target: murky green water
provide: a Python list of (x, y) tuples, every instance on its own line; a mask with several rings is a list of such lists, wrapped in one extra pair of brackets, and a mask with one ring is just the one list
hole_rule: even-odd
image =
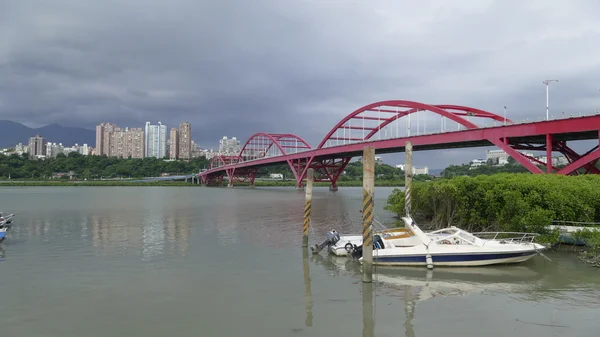
[[(7, 241), (0, 245), (4, 260), (0, 261), (0, 337), (68, 336), (208, 336), (474, 336), (599, 336), (600, 270), (589, 267), (566, 254), (547, 254), (556, 262), (550, 263), (540, 257), (520, 266), (433, 270), (398, 268), (378, 268), (373, 286), (361, 284), (359, 266), (345, 259), (334, 259), (324, 254), (303, 259), (301, 243), (303, 192), (287, 188), (246, 189), (117, 187), (43, 188), (0, 188), (1, 211), (18, 213)], [(321, 239), (325, 231), (335, 228), (343, 233), (359, 233), (361, 188), (343, 188), (335, 194), (319, 188), (314, 193), (312, 244)], [(394, 220), (381, 209), (392, 188), (376, 188), (377, 217), (381, 222), (390, 223)]]

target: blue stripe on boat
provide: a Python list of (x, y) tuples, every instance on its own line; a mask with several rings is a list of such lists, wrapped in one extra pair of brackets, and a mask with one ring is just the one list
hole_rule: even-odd
[(0, 240), (2, 240), (5, 236), (6, 232), (2, 231), (0, 231)]
[[(463, 262), (472, 261), (491, 260), (512, 258), (516, 257), (534, 255), (535, 251), (529, 252), (505, 253), (472, 254), (458, 254), (436, 255), (432, 255), (432, 259), (434, 264), (437, 262)], [(378, 256), (374, 253), (373, 259), (379, 262), (400, 262), (417, 263), (419, 262), (426, 263), (426, 255), (400, 256), (394, 256), (384, 257)]]

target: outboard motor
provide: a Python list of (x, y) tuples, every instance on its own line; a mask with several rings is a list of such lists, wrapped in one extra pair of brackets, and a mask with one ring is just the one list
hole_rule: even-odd
[(361, 244), (360, 246), (354, 245), (353, 249), (351, 250), (347, 249), (348, 254), (352, 257), (356, 259), (358, 259), (363, 256), (362, 255), (363, 246)]
[(325, 240), (321, 243), (319, 244), (315, 244), (315, 246), (311, 247), (313, 254), (317, 254), (318, 253), (324, 248), (327, 246), (333, 245), (337, 243), (340, 239), (340, 235), (339, 234), (336, 230), (332, 229), (331, 231), (327, 232), (325, 236), (326, 236)]
[[(347, 253), (354, 258), (358, 259), (362, 257), (363, 249), (363, 245), (358, 246), (356, 245), (347, 244), (346, 249)], [(385, 248), (384, 243), (380, 235), (376, 234), (373, 238), (373, 250), (379, 249), (383, 249)]]

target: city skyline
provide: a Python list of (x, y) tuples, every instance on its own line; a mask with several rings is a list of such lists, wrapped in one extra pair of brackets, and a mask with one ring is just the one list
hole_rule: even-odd
[[(36, 126), (54, 123), (91, 128), (98, 123), (98, 116), (121, 125), (142, 125), (146, 120), (160, 121), (171, 127), (186, 119), (195, 126), (194, 139), (199, 146), (209, 148), (223, 135), (235, 135), (243, 142), (256, 132), (297, 134), (314, 146), (346, 115), (367, 104), (382, 100), (403, 99), (435, 104), (455, 104), (471, 106), (503, 115), (505, 105), (507, 117), (513, 120), (538, 120), (546, 117), (546, 87), (542, 82), (547, 79), (560, 80), (549, 87), (549, 116), (600, 110), (600, 95), (598, 82), (600, 49), (596, 42), (600, 33), (593, 13), (600, 12), (600, 2), (589, 0), (576, 1), (567, 6), (557, 0), (516, 3), (467, 0), (458, 2), (435, 0), (423, 6), (407, 0), (343, 2), (311, 1), (295, 3), (292, 7), (277, 1), (194, 2), (175, 0), (168, 5), (178, 9), (165, 17), (161, 3), (154, 0), (80, 6), (78, 0), (61, 0), (59, 4), (43, 2), (30, 6), (21, 1), (8, 2), (2, 9), (12, 18), (1, 23), (8, 42), (0, 52), (0, 59), (6, 60), (0, 67), (0, 114), (2, 118)], [(478, 149), (415, 154), (415, 163), (432, 167), (467, 161)], [(221, 25), (225, 12), (232, 25)], [(428, 129), (440, 124), (430, 117)], [(299, 57), (298, 49), (311, 52)], [(105, 17), (110, 17), (113, 24), (106, 26)], [(146, 18), (134, 23), (130, 17)], [(197, 13), (198, 17), (190, 18), (187, 13)]]

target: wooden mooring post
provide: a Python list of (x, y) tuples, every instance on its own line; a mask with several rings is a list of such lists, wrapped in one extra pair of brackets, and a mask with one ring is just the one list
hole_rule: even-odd
[(374, 322), (375, 324), (374, 315), (374, 303), (373, 298), (374, 294), (373, 285), (372, 283), (362, 283), (362, 298), (363, 320), (363, 337), (374, 337)]
[(363, 261), (363, 276), (362, 281), (368, 283), (372, 282), (373, 246), (373, 237), (372, 228), (374, 200), (374, 188), (375, 154), (375, 149), (368, 146), (364, 148), (362, 160), (363, 168), (363, 191), (362, 214), (362, 238), (363, 243), (362, 247)]
[(306, 313), (305, 324), (308, 328), (313, 326), (313, 304), (311, 286), (311, 282), (309, 266), (309, 258), (308, 247), (303, 248), (303, 270), (304, 274), (305, 296), (305, 309)]
[(413, 151), (412, 144), (409, 140), (405, 145), (405, 173), (404, 171), (405, 177), (405, 213), (407, 217), (411, 217), (411, 211), (412, 189), (412, 179), (413, 175), (412, 162), (412, 155)]
[(312, 196), (313, 180), (314, 171), (312, 167), (307, 170), (307, 182), (305, 192), (305, 203), (304, 214), (303, 237), (303, 242), (302, 247), (308, 247), (308, 234), (309, 234), (308, 230), (310, 225), (311, 219)]

